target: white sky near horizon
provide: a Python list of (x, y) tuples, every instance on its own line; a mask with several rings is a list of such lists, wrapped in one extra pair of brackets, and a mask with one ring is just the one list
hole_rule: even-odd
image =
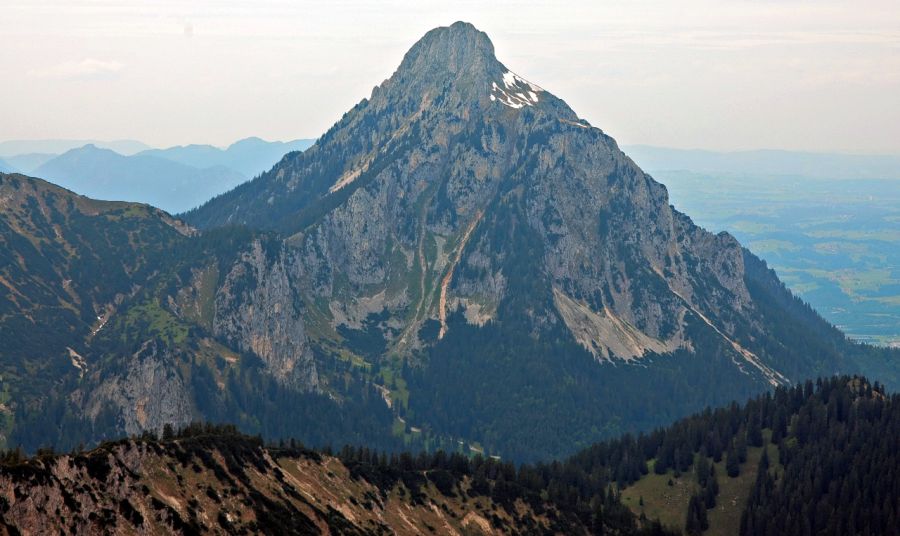
[(896, 0), (724, 0), (522, 1), (398, 2), (246, 0), (238, 1), (0, 1), (0, 140), (61, 138), (136, 139), (158, 147), (198, 142), (224, 145), (249, 135), (278, 140), (318, 136), (395, 70), (407, 49), (429, 29), (464, 19), (491, 36), (499, 59), (514, 71), (567, 101), (579, 114), (623, 143), (726, 150), (766, 148), (835, 152), (900, 154), (900, 2)]

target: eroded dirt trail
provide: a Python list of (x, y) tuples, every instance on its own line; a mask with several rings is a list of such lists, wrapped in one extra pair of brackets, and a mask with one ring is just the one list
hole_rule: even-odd
[(446, 317), (448, 288), (453, 276), (455, 268), (459, 262), (463, 252), (472, 233), (479, 222), (483, 215), (483, 211), (478, 211), (475, 217), (466, 229), (456, 250), (454, 258), (450, 264), (447, 272), (441, 282), (440, 288), (439, 309), (439, 320), (441, 325), (437, 339), (442, 339), (446, 333), (447, 329)]

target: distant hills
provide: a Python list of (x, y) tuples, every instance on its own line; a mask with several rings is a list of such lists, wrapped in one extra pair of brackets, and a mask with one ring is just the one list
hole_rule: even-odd
[(26, 153), (18, 155), (6, 156), (3, 158), (13, 170), (24, 173), (31, 173), (43, 164), (60, 155), (52, 153)]
[(315, 141), (308, 139), (270, 142), (254, 137), (240, 140), (225, 148), (197, 144), (157, 150), (137, 141), (88, 142), (84, 140), (56, 140), (12, 141), (0, 143), (0, 172), (19, 172), (47, 179), (83, 195), (104, 200), (118, 200), (148, 203), (173, 213), (189, 210), (269, 169), (288, 153), (308, 148)]
[(279, 161), (285, 154), (295, 151), (301, 151), (311, 146), (315, 140), (309, 139), (301, 139), (285, 142), (269, 142), (256, 137), (252, 137), (237, 141), (225, 149), (221, 149), (210, 145), (196, 145), (178, 146), (165, 149), (153, 149), (141, 152), (141, 155), (156, 156), (198, 168), (221, 166), (227, 167), (251, 178), (269, 169)]
[(121, 140), (103, 141), (86, 139), (82, 140), (72, 139), (49, 139), (45, 140), (11, 140), (0, 142), (0, 157), (5, 158), (11, 156), (36, 153), (57, 155), (79, 147), (91, 144), (101, 148), (109, 149), (124, 155), (131, 155), (152, 148), (145, 143), (134, 140)]
[(900, 179), (900, 155), (860, 155), (829, 153), (798, 152), (778, 150), (759, 150), (728, 152), (676, 149), (643, 145), (623, 146), (624, 151), (640, 166), (651, 173), (663, 170), (671, 171), (676, 170), (702, 173), (783, 176), (836, 179)]
[(236, 186), (246, 179), (244, 175), (223, 166), (200, 169), (158, 157), (141, 154), (130, 156), (124, 156), (113, 151), (92, 145), (87, 145), (81, 148), (71, 150), (39, 166), (33, 174), (89, 197), (105, 200), (121, 200), (145, 202), (173, 213), (186, 210), (198, 205), (213, 196)]

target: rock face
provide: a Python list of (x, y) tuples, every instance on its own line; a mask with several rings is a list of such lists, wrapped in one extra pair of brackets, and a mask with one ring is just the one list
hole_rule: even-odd
[(123, 422), (125, 433), (138, 434), (147, 430), (161, 434), (166, 423), (179, 428), (187, 425), (198, 417), (193, 410), (192, 396), (176, 368), (177, 361), (168, 349), (162, 348), (151, 338), (124, 364), (122, 375), (113, 374), (102, 379), (98, 387), (90, 392), (85, 414), (94, 421), (103, 409), (111, 406), (117, 409)]
[(241, 351), (253, 353), (262, 359), (268, 371), (277, 379), (287, 385), (304, 390), (315, 390), (319, 387), (316, 367), (307, 340), (301, 313), (302, 302), (290, 283), (284, 259), (285, 252), (279, 248), (271, 260), (260, 240), (254, 240), (248, 249), (233, 266), (216, 292), (215, 303), (215, 314), (212, 325), (213, 334)]

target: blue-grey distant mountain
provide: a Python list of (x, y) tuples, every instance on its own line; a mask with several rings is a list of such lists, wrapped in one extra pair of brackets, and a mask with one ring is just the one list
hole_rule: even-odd
[(0, 142), (0, 157), (4, 158), (16, 155), (23, 155), (31, 153), (58, 154), (90, 144), (103, 148), (112, 150), (123, 155), (132, 155), (151, 148), (151, 147), (139, 141), (133, 140), (115, 140), (109, 141), (62, 139), (47, 139), (45, 140), (11, 140)]
[(0, 159), (0, 173), (11, 173), (15, 171), (17, 170), (11, 165), (7, 162), (2, 159)]
[(647, 171), (675, 170), (722, 174), (745, 175), (792, 176), (835, 179), (900, 179), (900, 155), (863, 155), (799, 152), (776, 150), (762, 150), (727, 152), (676, 149), (643, 145), (634, 145), (622, 147), (636, 163)]
[(142, 155), (124, 156), (108, 149), (101, 149), (91, 144), (80, 148), (71, 150), (47, 162), (32, 173), (81, 194), (98, 199), (144, 202), (159, 207), (171, 213), (177, 213), (197, 206), (209, 199), (236, 186), (245, 180), (244, 175), (223, 166), (211, 167), (202, 169), (154, 156)]
[(4, 156), (3, 158), (7, 164), (16, 170), (23, 173), (31, 173), (43, 164), (59, 155), (52, 153), (27, 153), (23, 154), (10, 156)]
[(270, 169), (286, 154), (295, 151), (301, 151), (311, 146), (315, 140), (307, 139), (299, 139), (285, 142), (277, 141), (269, 142), (256, 137), (252, 137), (237, 141), (225, 149), (221, 149), (210, 145), (196, 145), (178, 146), (165, 149), (153, 149), (142, 152), (141, 155), (152, 155), (195, 167), (202, 168), (217, 166), (224, 166), (232, 169), (250, 178)]

